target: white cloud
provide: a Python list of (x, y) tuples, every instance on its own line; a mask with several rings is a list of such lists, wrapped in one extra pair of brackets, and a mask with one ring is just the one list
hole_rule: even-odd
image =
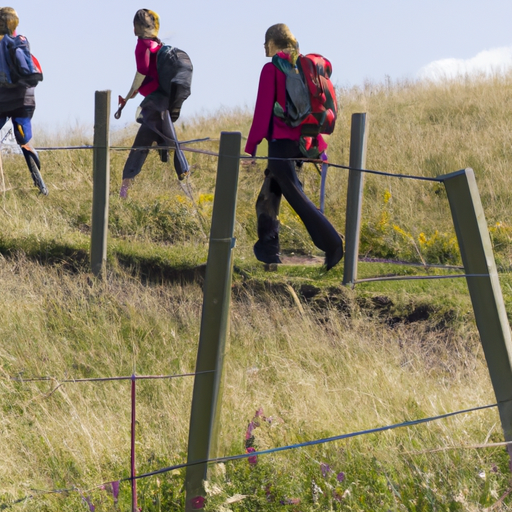
[(436, 81), (453, 79), (459, 77), (479, 75), (493, 76), (507, 73), (512, 67), (512, 46), (482, 51), (472, 58), (466, 59), (460, 59), (450, 58), (434, 61), (423, 67), (418, 72), (419, 79), (428, 79)]

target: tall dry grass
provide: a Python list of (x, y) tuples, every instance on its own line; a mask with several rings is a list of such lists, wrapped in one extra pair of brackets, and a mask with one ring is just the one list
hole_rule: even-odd
[[(202, 291), (196, 286), (145, 285), (127, 276), (112, 276), (105, 282), (95, 282), (85, 273), (71, 274), (61, 269), (44, 267), (21, 258), (0, 263), (2, 294), (1, 352), (2, 456), (0, 475), (4, 501), (33, 493), (33, 489), (95, 489), (99, 484), (128, 476), (130, 423), (130, 382), (60, 383), (64, 379), (132, 375), (179, 374), (193, 371), (198, 341)], [(391, 327), (372, 320), (354, 304), (350, 317), (333, 307), (320, 310), (303, 305), (302, 312), (291, 299), (279, 295), (246, 293), (233, 303), (221, 419), (220, 455), (241, 453), (248, 423), (258, 408), (275, 420), (271, 429), (256, 434), (257, 446), (262, 449), (382, 426), (493, 402), (491, 386), (473, 325), (436, 332), (429, 323)], [(367, 439), (336, 443), (312, 454), (346, 471), (350, 481), (357, 481), (356, 469), (348, 469), (347, 455), (356, 458), (371, 446), (373, 456), (388, 468), (403, 466), (403, 450), (417, 452), (479, 444), (500, 438), (500, 425), (494, 409)], [(137, 382), (137, 456), (139, 471), (147, 471), (182, 462), (185, 458), (192, 379)], [(24, 504), (28, 510), (73, 509), (82, 498), (72, 493), (66, 497), (44, 496)], [(304, 450), (273, 457), (274, 467), (300, 475)], [(461, 469), (468, 474), (460, 481), (460, 491), (479, 476), (465, 465), (476, 463), (470, 456)], [(438, 456), (430, 456), (423, 471), (436, 471)], [(109, 510), (109, 498), (99, 495), (96, 510)], [(160, 480), (171, 482), (178, 494), (176, 476), (161, 475)], [(43, 382), (19, 382), (37, 376), (55, 377)], [(491, 488), (498, 493), (503, 477), (501, 470)], [(243, 470), (247, 461), (236, 463), (234, 472)], [(125, 500), (130, 496), (126, 482), (121, 491)], [(142, 484), (155, 491), (155, 480)], [(483, 468), (492, 465), (485, 453)], [(442, 467), (454, 463), (449, 456)], [(498, 448), (491, 451), (498, 462)], [(363, 457), (359, 471), (365, 472)]]
[[(95, 486), (129, 475), (130, 382), (60, 383), (63, 379), (141, 374), (176, 374), (194, 371), (202, 298), (198, 284), (171, 284), (163, 278), (150, 280), (136, 272), (139, 264), (193, 267), (206, 261), (217, 159), (211, 155), (188, 153), (193, 172), (186, 188), (177, 182), (172, 168), (152, 153), (125, 202), (116, 196), (127, 151), (112, 150), (108, 275), (103, 283), (89, 276), (86, 258), (90, 233), (92, 155), (89, 150), (41, 152), (44, 176), (51, 193), (46, 199), (37, 195), (19, 155), (2, 157), (7, 189), (0, 197), (0, 269), (2, 321), (0, 325), (0, 402), (3, 414), (0, 420), (0, 508), (28, 495), (37, 496), (13, 506), (26, 510), (78, 510), (85, 505), (79, 492), (39, 496), (35, 489), (83, 489), (93, 494), (97, 511), (112, 509), (112, 499)], [(247, 280), (233, 300), (221, 419), (220, 454), (243, 452), (247, 425), (260, 408), (267, 419), (255, 433), (256, 447), (267, 448), (386, 425), (493, 402), (492, 389), (467, 301), (457, 300), (465, 288), (370, 285), (342, 293), (338, 289), (340, 270), (328, 275), (294, 269), (262, 276), (252, 253), (256, 230), (254, 207), (264, 168), (264, 162), (241, 168), (236, 231), (236, 280)], [(227, 465), (216, 479), (219, 490), (209, 498), (213, 510), (236, 492), (249, 495), (231, 510), (283, 509), (279, 501), (300, 496), (305, 510), (480, 510), (495, 503), (507, 489), (507, 460), (502, 448), (466, 448), (502, 439), (497, 411), (491, 409), (429, 424), (261, 458), (256, 470), (243, 461)], [(507, 168), (510, 156), (507, 106), (512, 77), (455, 84), (387, 83), (340, 91), (340, 121), (330, 141), (329, 161), (347, 166), (351, 113), (368, 112), (368, 168), (390, 172), (434, 176), (473, 166), (502, 270), (510, 266)], [(365, 178), (363, 248), (369, 255), (456, 261), (452, 224), (444, 191), (432, 184), (369, 175)], [(185, 461), (192, 379), (137, 382), (137, 458), (139, 471), (147, 471)], [(220, 130), (248, 132), (251, 113), (236, 110), (180, 123), (179, 136), (184, 140), (209, 136), (211, 140), (193, 147), (216, 151)], [(447, 321), (393, 322), (383, 313), (362, 306), (385, 294), (396, 304), (415, 303), (420, 299), (451, 311)], [(139, 483), (144, 510), (181, 510), (183, 474), (176, 472)], [(343, 232), (347, 171), (330, 168), (325, 211), (337, 228)], [(284, 203), (281, 214), (284, 251), (317, 253), (297, 216)], [(323, 307), (303, 302), (300, 307), (286, 294), (268, 291), (267, 282), (332, 286)], [(320, 180), (310, 164), (300, 173), (306, 192), (317, 202)], [(330, 484), (319, 470), (324, 462), (346, 475), (344, 481)], [(113, 134), (113, 145), (129, 148), (133, 132)], [(128, 509), (128, 483), (123, 483), (121, 509)], [(77, 133), (61, 143), (91, 143)], [(55, 377), (48, 381), (22, 382), (18, 379), (40, 376)], [(266, 501), (265, 484), (272, 485), (275, 502)], [(313, 481), (324, 493), (315, 503)], [(264, 284), (250, 287), (252, 278)], [(343, 305), (334, 299), (343, 294)]]

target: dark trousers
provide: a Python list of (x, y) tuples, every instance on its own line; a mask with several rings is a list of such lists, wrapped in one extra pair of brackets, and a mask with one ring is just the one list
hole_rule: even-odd
[(331, 255), (342, 251), (342, 239), (333, 226), (324, 215), (306, 195), (303, 190), (295, 169), (295, 162), (291, 160), (279, 160), (279, 158), (303, 158), (297, 142), (286, 139), (280, 139), (269, 142), (269, 159), (264, 181), (256, 203), (258, 240), (254, 247), (254, 251), (258, 260), (267, 263), (279, 263), (279, 224), (278, 217), (281, 198), (283, 195), (303, 222), (315, 246), (326, 253), (326, 258)]
[[(149, 148), (154, 143), (160, 146), (175, 146), (173, 163), (179, 179), (183, 179), (184, 175), (188, 173), (189, 168), (185, 157), (179, 147), (171, 120), (167, 111), (162, 113), (153, 110), (143, 109), (142, 116), (141, 125), (138, 131), (123, 170), (123, 179), (129, 178), (133, 178), (139, 174), (150, 150), (137, 148)], [(168, 149), (162, 149), (160, 154), (163, 162), (167, 161)]]

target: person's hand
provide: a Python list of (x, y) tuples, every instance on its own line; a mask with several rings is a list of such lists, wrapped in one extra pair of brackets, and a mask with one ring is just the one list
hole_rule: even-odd
[(118, 98), (118, 109), (115, 113), (114, 115), (115, 119), (120, 119), (122, 110), (126, 104), (127, 100), (123, 98), (123, 97), (119, 95)]

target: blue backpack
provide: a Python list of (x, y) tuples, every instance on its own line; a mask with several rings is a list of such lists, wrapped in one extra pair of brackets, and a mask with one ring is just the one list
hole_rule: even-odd
[(0, 43), (0, 87), (5, 87), (10, 88), (19, 86), (26, 87), (33, 87), (43, 80), (43, 76), (41, 66), (35, 57), (31, 54), (29, 42), (26, 37), (21, 35), (15, 36), (4, 35)]

